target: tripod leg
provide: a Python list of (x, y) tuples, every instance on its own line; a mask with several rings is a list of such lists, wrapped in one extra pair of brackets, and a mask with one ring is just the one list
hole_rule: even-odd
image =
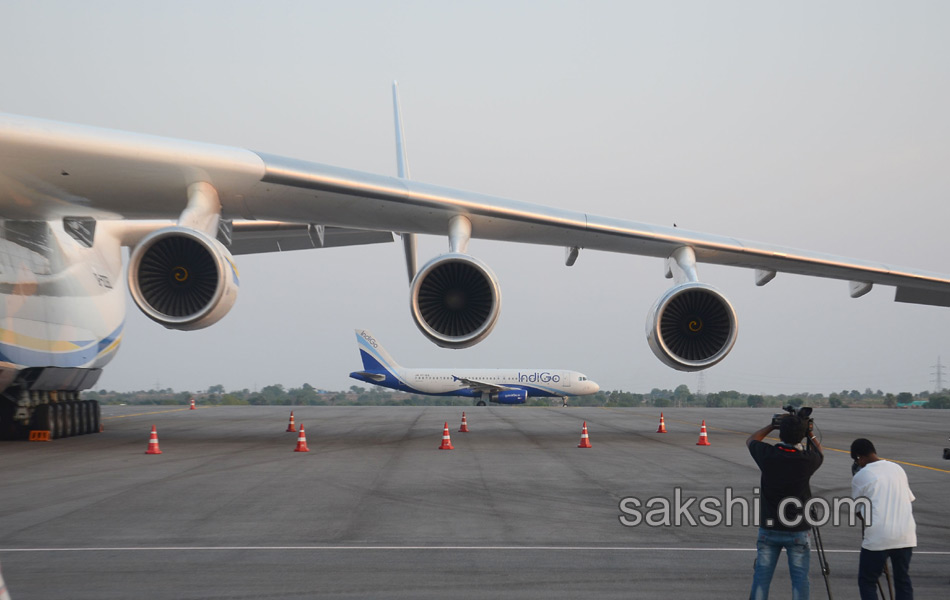
[(818, 558), (821, 571), (824, 578), (827, 593), (829, 600), (832, 600), (833, 596), (830, 586), (830, 570), (824, 550), (823, 543), (821, 539), (820, 531), (818, 527), (812, 527), (812, 531), (815, 542), (815, 547)]
[(885, 561), (883, 571), (886, 578), (889, 595), (889, 598), (893, 600), (895, 595), (894, 584), (891, 577), (891, 573), (886, 560)]

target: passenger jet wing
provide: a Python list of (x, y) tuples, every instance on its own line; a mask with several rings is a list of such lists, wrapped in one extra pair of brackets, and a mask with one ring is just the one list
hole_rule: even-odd
[(491, 394), (496, 394), (499, 392), (516, 388), (493, 384), (465, 378), (453, 376), (454, 379), (469, 387), (473, 391)]
[[(869, 291), (872, 283), (896, 287), (895, 301), (950, 307), (950, 277), (871, 261), (847, 258), (673, 228), (662, 227), (513, 200), (230, 147), (168, 139), (10, 115), (0, 114), (0, 206), (6, 219), (50, 219), (91, 215), (100, 218), (151, 219), (176, 218), (186, 206), (188, 186), (204, 181), (216, 189), (223, 219), (275, 221), (365, 230), (446, 235), (453, 217), (461, 215), (470, 222), (470, 237), (560, 246), (570, 249), (589, 249), (667, 258), (680, 248), (690, 248), (699, 262), (757, 269), (756, 282), (762, 285), (780, 272), (852, 281), (851, 294), (856, 297)], [(692, 259), (680, 263), (689, 269)]]

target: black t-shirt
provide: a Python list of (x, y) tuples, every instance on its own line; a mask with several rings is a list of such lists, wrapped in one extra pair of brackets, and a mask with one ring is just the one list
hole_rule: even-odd
[(810, 477), (822, 465), (823, 457), (817, 450), (802, 450), (782, 444), (775, 445), (753, 440), (749, 446), (750, 453), (761, 470), (760, 527), (783, 531), (803, 531), (811, 528), (803, 517), (796, 526), (787, 526), (778, 517), (778, 508), (783, 499), (790, 497), (796, 497), (801, 503), (786, 504), (784, 514), (785, 522), (790, 522), (803, 515), (802, 507), (812, 497), (809, 484)]

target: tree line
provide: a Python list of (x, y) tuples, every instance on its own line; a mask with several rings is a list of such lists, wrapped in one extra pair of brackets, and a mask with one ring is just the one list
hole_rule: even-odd
[[(702, 394), (693, 392), (684, 383), (673, 390), (654, 388), (648, 393), (635, 393), (618, 390), (604, 391), (588, 396), (569, 398), (568, 403), (572, 406), (638, 407), (769, 407), (778, 409), (787, 405), (832, 408), (919, 408), (939, 409), (950, 408), (950, 391), (893, 394), (877, 390), (845, 390), (823, 394), (761, 395), (730, 390)], [(82, 392), (83, 399), (96, 400), (103, 404), (181, 405), (190, 403), (192, 398), (203, 404), (212, 405), (368, 406), (414, 406), (421, 405), (472, 406), (472, 399), (452, 396), (428, 396), (399, 392), (374, 386), (368, 389), (355, 385), (344, 391), (326, 391), (305, 383), (299, 388), (286, 388), (280, 384), (269, 385), (259, 390), (238, 390), (226, 391), (223, 385), (214, 385), (205, 390), (177, 392), (170, 388), (128, 392), (102, 390)], [(556, 398), (528, 398), (527, 406), (560, 406), (562, 402)]]

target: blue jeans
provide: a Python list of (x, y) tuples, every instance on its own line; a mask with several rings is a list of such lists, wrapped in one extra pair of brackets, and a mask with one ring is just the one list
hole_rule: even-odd
[(873, 551), (862, 548), (860, 556), (858, 577), (860, 596), (862, 600), (877, 600), (877, 583), (884, 568), (886, 559), (890, 557), (893, 570), (893, 578), (896, 596), (896, 600), (913, 600), (913, 591), (909, 573), (909, 566), (912, 554), (912, 547), (877, 551)]
[(754, 568), (754, 576), (749, 600), (767, 600), (770, 585), (782, 548), (786, 549), (791, 580), (793, 600), (808, 600), (810, 591), (809, 583), (810, 545), (807, 531), (793, 532), (760, 528), (757, 541), (757, 556)]

